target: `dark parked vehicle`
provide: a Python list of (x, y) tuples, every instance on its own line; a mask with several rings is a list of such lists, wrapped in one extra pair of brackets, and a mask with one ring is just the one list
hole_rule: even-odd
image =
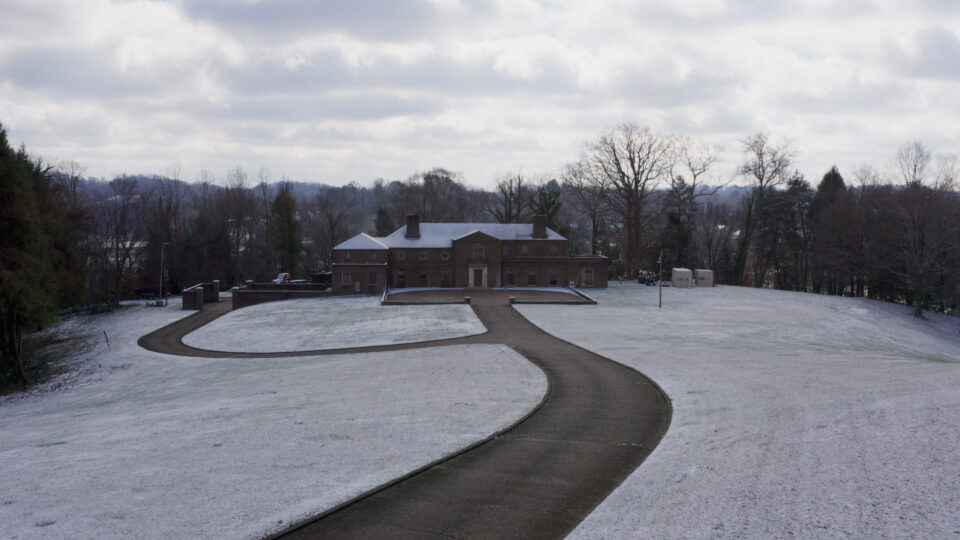
[(645, 275), (638, 275), (638, 283), (650, 286), (657, 284), (657, 276), (652, 274)]
[(332, 281), (332, 272), (321, 272), (310, 275), (310, 280), (312, 283), (329, 286)]

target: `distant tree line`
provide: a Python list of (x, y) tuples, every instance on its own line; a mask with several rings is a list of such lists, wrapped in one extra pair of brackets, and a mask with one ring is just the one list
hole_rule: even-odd
[(896, 170), (885, 175), (867, 166), (853, 171), (851, 183), (833, 166), (814, 187), (793, 166), (794, 150), (759, 133), (742, 140), (743, 161), (727, 181), (718, 181), (718, 149), (698, 141), (628, 124), (614, 128), (586, 144), (580, 156), (555, 175), (528, 176), (521, 172), (502, 174), (492, 191), (468, 186), (458, 174), (439, 167), (401, 180), (334, 186), (290, 181), (271, 183), (268, 172), (233, 168), (218, 178), (203, 170), (193, 182), (183, 182), (178, 166), (156, 176), (119, 176), (109, 181), (85, 177), (81, 164), (68, 162), (51, 166), (11, 148), (0, 125), (0, 315), (2, 322), (0, 377), (7, 381), (22, 381), (21, 333), (44, 326), (62, 310), (117, 306), (121, 300), (159, 291), (175, 293), (198, 282), (219, 279), (225, 287), (273, 278), (280, 270), (301, 277), (330, 268), (333, 247), (361, 231), (383, 237), (405, 223), (404, 215), (416, 212), (424, 222), (527, 222), (535, 215), (547, 215), (548, 226), (569, 237), (573, 253), (609, 256), (611, 277), (655, 272), (661, 259), (665, 270), (675, 266), (713, 269), (719, 283), (866, 297), (909, 304), (919, 316), (925, 308), (953, 314), (960, 309), (960, 202), (955, 184), (959, 168), (956, 156), (935, 156), (922, 143), (906, 143), (895, 156)]

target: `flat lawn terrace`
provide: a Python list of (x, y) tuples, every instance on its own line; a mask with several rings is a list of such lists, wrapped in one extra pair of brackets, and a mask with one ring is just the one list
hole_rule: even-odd
[(347, 296), (291, 300), (254, 305), (233, 311), (184, 337), (183, 343), (197, 348), (238, 352), (298, 351), (407, 343), (452, 338), (484, 333), (486, 330), (468, 305), (402, 306), (381, 307), (379, 296)]
[(907, 307), (857, 299), (735, 287), (664, 289), (664, 309), (657, 309), (657, 288), (633, 284), (611, 284), (610, 289), (590, 291), (599, 304), (563, 310), (550, 306), (517, 306), (521, 313), (549, 332), (639, 370), (660, 384), (671, 398), (675, 412), (669, 430), (653, 454), (574, 531), (571, 538), (785, 538), (789, 537), (958, 538), (960, 528), (960, 320), (928, 314), (929, 320), (914, 319)]
[[(139, 304), (109, 315), (69, 319), (53, 332), (86, 334), (99, 339), (96, 346), (72, 359), (76, 374), (23, 395), (0, 397), (0, 538), (124, 539), (129, 538), (257, 538), (288, 526), (470, 445), (516, 422), (538, 404), (548, 388), (542, 371), (508, 347), (500, 345), (464, 345), (404, 351), (274, 359), (213, 359), (176, 357), (147, 351), (137, 346), (138, 337), (190, 314), (172, 300), (168, 308), (147, 308)], [(378, 307), (373, 299), (320, 299), (344, 317), (327, 316), (328, 309), (310, 310), (310, 303), (294, 301), (244, 308), (233, 315), (258, 313), (236, 337), (254, 333), (271, 350), (279, 335), (296, 340), (278, 327), (278, 320), (299, 321), (299, 332), (313, 331), (317, 322), (328, 336), (322, 341), (294, 341), (303, 347), (346, 346), (365, 336), (389, 336), (394, 330), (412, 340), (484, 331), (467, 306), (442, 306), (418, 320), (440, 329), (424, 329), (409, 325), (410, 309), (418, 313), (426, 308)], [(306, 320), (289, 311), (300, 307), (316, 319)], [(103, 330), (110, 336), (111, 351), (101, 339)]]

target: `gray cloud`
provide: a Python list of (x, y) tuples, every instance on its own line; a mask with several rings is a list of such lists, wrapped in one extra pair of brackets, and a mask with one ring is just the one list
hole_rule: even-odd
[[(230, 0), (188, 0), (183, 3), (186, 13), (191, 17), (221, 26), (242, 37), (246, 32), (274, 36), (332, 31), (342, 32), (368, 39), (389, 41), (421, 38), (446, 28), (451, 23), (440, 6), (425, 0), (393, 0), (385, 2), (330, 0), (277, 0), (270, 2), (238, 2)], [(465, 2), (463, 24), (473, 18), (492, 15), (487, 2)]]
[(934, 27), (917, 32), (913, 39), (917, 52), (909, 53), (891, 45), (892, 53), (900, 70), (905, 73), (914, 76), (951, 79), (960, 78), (960, 41), (955, 33), (941, 27)]
[(42, 90), (55, 97), (92, 98), (108, 98), (140, 94), (152, 94), (157, 88), (152, 72), (145, 77), (138, 77), (121, 74), (112, 63), (111, 50), (102, 48), (90, 50), (38, 49), (19, 51), (0, 59), (0, 69), (3, 79), (21, 87)]

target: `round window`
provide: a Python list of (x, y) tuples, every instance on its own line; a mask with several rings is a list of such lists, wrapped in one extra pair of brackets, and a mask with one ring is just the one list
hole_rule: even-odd
[(418, 255), (418, 259), (422, 261), (426, 260), (427, 258), (427, 254), (425, 251), (421, 251)]
[(401, 261), (405, 259), (405, 253), (401, 251), (396, 254), (396, 258)]
[(445, 261), (449, 259), (449, 253), (445, 251), (441, 253), (440, 258)]

